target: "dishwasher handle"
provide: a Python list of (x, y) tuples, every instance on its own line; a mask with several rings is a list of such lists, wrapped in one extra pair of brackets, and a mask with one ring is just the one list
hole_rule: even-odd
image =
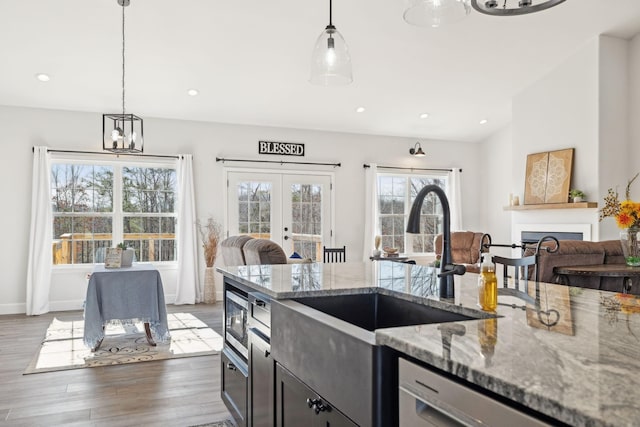
[[(474, 427), (483, 425), (478, 423), (473, 419), (446, 404), (433, 399), (422, 396), (406, 387), (400, 385), (399, 389), (400, 393), (400, 402), (401, 408), (404, 400), (408, 399), (415, 400), (415, 416), (425, 423), (418, 424), (414, 423), (409, 423), (410, 427), (417, 426), (452, 427), (472, 426)], [(400, 425), (408, 425), (402, 423)]]

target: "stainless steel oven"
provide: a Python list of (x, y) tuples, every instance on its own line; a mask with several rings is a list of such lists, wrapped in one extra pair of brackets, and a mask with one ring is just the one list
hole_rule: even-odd
[(248, 359), (248, 329), (247, 325), (248, 317), (248, 308), (249, 308), (247, 296), (229, 289), (225, 291), (225, 339), (227, 344), (235, 351), (244, 358), (245, 363)]

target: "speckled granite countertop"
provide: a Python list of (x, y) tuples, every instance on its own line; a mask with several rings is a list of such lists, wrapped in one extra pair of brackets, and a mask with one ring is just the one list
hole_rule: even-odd
[[(524, 299), (509, 295), (499, 296), (498, 320), (486, 319), (455, 322), (464, 327), (464, 335), (453, 335), (450, 348), (444, 349), (441, 330), (437, 324), (381, 329), (375, 332), (377, 342), (393, 348), (424, 362), (565, 423), (578, 426), (640, 426), (640, 298), (606, 292), (546, 284), (539, 284), (537, 304), (526, 303)], [(285, 299), (311, 295), (365, 292), (398, 293), (407, 298), (438, 306), (446, 305), (454, 311), (487, 317), (476, 305), (476, 274), (457, 276), (455, 299), (439, 300), (437, 282), (432, 268), (388, 262), (346, 264), (296, 264), (272, 266), (246, 266), (219, 268), (220, 272), (275, 299)], [(531, 283), (527, 292), (535, 299), (535, 284)]]

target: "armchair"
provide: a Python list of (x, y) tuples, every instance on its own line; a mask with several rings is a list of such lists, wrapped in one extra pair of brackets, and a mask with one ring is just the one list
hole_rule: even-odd
[[(451, 263), (465, 265), (467, 272), (479, 273), (479, 257), (481, 245), (481, 239), (484, 233), (468, 231), (460, 231), (456, 232), (451, 232)], [(441, 256), (442, 252), (442, 234), (437, 234), (434, 240), (434, 250), (437, 257)]]

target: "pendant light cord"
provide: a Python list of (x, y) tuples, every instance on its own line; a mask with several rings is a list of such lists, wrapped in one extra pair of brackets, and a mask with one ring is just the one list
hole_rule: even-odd
[(329, 25), (331, 27), (333, 27), (332, 20), (332, 0), (329, 0), (329, 15), (330, 20)]
[(122, 111), (124, 115), (125, 113), (125, 56), (125, 3), (123, 0), (122, 5)]

